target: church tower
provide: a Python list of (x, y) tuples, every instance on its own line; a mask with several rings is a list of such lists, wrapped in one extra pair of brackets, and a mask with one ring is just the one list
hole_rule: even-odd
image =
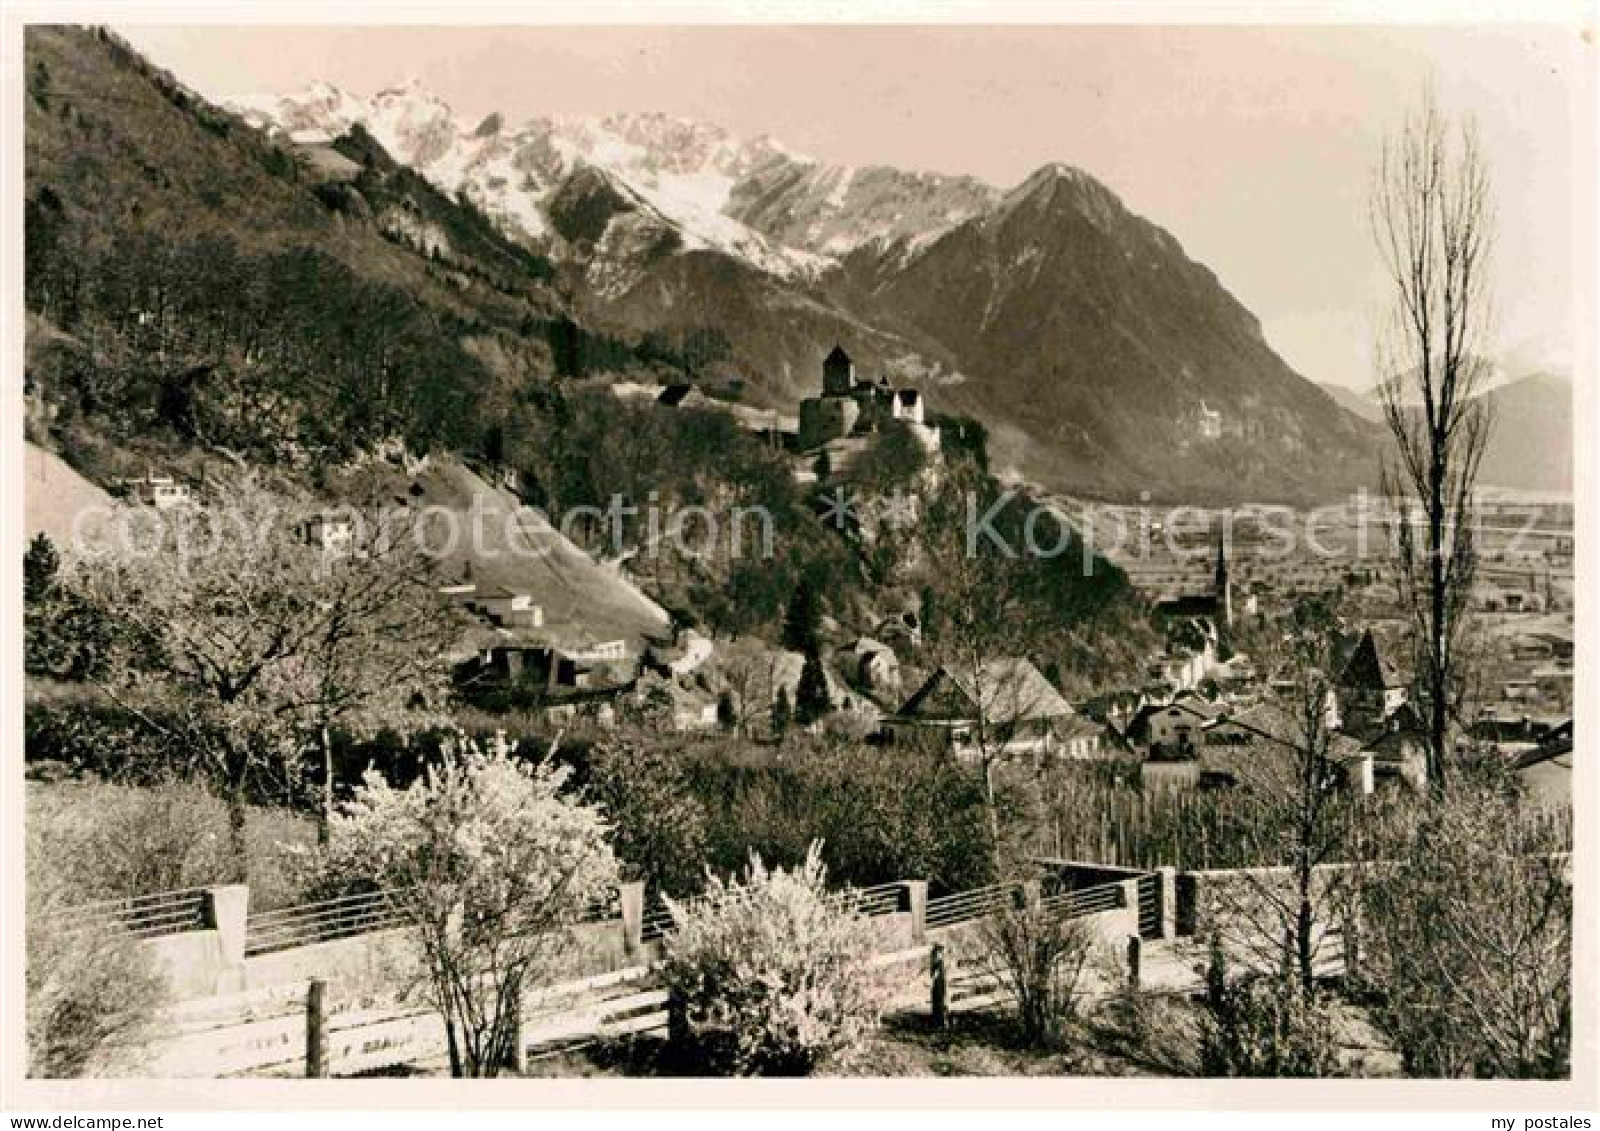
[(1217, 551), (1214, 580), (1214, 594), (1217, 610), (1224, 628), (1231, 628), (1232, 618), (1231, 582), (1227, 558), (1225, 534), (1219, 530), (1217, 542)]

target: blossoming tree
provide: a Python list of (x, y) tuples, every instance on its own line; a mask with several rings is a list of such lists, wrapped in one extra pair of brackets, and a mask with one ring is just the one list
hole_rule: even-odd
[(618, 882), (618, 869), (599, 810), (561, 795), (569, 772), (548, 760), (532, 763), (516, 758), (514, 745), (499, 736), (485, 747), (460, 734), (446, 742), (442, 761), (409, 788), (398, 791), (372, 771), (332, 823), (326, 858), (336, 874), (372, 882), (392, 893), (396, 906), (417, 931), (427, 995), (444, 1017), (453, 1076), (493, 1076), (514, 1059), (523, 990), (551, 967), (571, 941), (568, 929)]

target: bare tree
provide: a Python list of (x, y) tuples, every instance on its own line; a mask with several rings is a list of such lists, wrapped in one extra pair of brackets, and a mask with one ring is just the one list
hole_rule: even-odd
[(1384, 473), (1384, 494), (1408, 500), (1396, 524), (1396, 552), (1402, 602), (1414, 630), (1419, 706), (1427, 723), (1429, 780), (1442, 787), (1446, 783), (1449, 721), (1458, 708), (1464, 681), (1460, 640), (1478, 563), (1471, 522), (1472, 495), (1492, 423), (1490, 405), (1481, 397), (1490, 371), (1492, 205), (1488, 169), (1472, 122), (1452, 130), (1429, 92), (1421, 108), (1383, 148), (1369, 204), (1373, 233), (1393, 288), (1393, 306), (1381, 331), (1376, 359), (1380, 397), (1396, 450)]
[(1369, 866), (1362, 886), (1363, 934), (1362, 982), (1374, 998), (1373, 1016), (1401, 1052), (1408, 1075), (1453, 1077), (1562, 1078), (1570, 1073), (1571, 1041), (1573, 876), (1567, 837), (1492, 776), (1486, 781), (1462, 772), (1448, 789), (1431, 795), (1421, 819), (1389, 867)]
[(1313, 613), (1278, 642), (1269, 658), (1289, 675), (1292, 686), (1273, 701), (1245, 712), (1227, 723), (1247, 740), (1238, 768), (1246, 816), (1238, 832), (1258, 858), (1276, 862), (1278, 867), (1243, 871), (1236, 886), (1220, 890), (1213, 910), (1229, 943), (1245, 953), (1259, 971), (1285, 974), (1305, 1000), (1315, 996), (1317, 968), (1329, 924), (1341, 914), (1349, 890), (1342, 874), (1329, 866), (1342, 858), (1351, 841), (1349, 742), (1335, 731), (1333, 685), (1338, 643), (1332, 614)]
[(1094, 948), (1094, 936), (1085, 920), (1039, 904), (1035, 893), (1028, 896), (1023, 906), (1007, 906), (993, 913), (980, 925), (978, 941), (978, 964), (1011, 996), (1024, 1040), (1035, 1045), (1050, 1045), (1060, 1040), (1065, 1025), (1077, 1017), (1083, 979)]
[(362, 735), (385, 729), (404, 732), (444, 720), (439, 708), (448, 695), (448, 672), (443, 658), (459, 637), (461, 625), (452, 608), (438, 598), (436, 564), (423, 550), (411, 514), (383, 516), (375, 507), (349, 507), (325, 517), (348, 520), (353, 537), (348, 548), (323, 548), (309, 575), (294, 579), (311, 588), (317, 616), (303, 647), (283, 665), (277, 684), (283, 694), (276, 710), (294, 720), (307, 753), (320, 757), (322, 798), (318, 837), (325, 841), (334, 803), (333, 739), (336, 728)]
[(84, 590), (118, 631), (116, 655), (93, 680), (109, 697), (141, 719), (179, 755), (190, 759), (216, 782), (229, 807), (231, 844), (241, 874), (246, 870), (246, 800), (252, 784), (296, 785), (303, 779), (307, 751), (320, 747), (328, 760), (334, 724), (354, 724), (363, 713), (401, 727), (413, 692), (430, 690), (429, 672), (441, 662), (448, 617), (426, 582), (425, 565), (395, 550), (337, 561), (304, 538), (293, 506), (248, 476), (217, 486), (213, 504), (183, 514), (152, 515), (151, 537), (133, 552), (81, 566)]
[(997, 876), (1007, 871), (999, 811), (998, 768), (1018, 748), (1029, 743), (1049, 744), (1050, 725), (1038, 716), (1054, 692), (1027, 659), (1040, 632), (1037, 607), (1029, 602), (1030, 580), (1020, 547), (996, 548), (968, 535), (969, 508), (991, 501), (985, 484), (971, 479), (956, 482), (930, 502), (925, 564), (934, 608), (923, 608), (928, 655), (955, 686), (933, 694), (956, 692), (946, 711), (936, 702), (923, 714), (960, 727), (960, 746), (981, 771)]

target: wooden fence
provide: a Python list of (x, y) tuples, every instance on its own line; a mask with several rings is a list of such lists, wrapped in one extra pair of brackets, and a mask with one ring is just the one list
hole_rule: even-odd
[[(1083, 776), (1066, 782), (1048, 801), (1035, 849), (1040, 854), (1144, 870), (1168, 866), (1184, 871), (1259, 867), (1285, 863), (1280, 840), (1261, 827), (1261, 806), (1237, 791), (1140, 790)], [(1353, 800), (1350, 842), (1342, 854), (1349, 859), (1375, 859), (1395, 855), (1407, 841), (1418, 812), (1414, 797), (1400, 791)], [(1572, 811), (1567, 805), (1529, 806), (1523, 812), (1530, 832), (1560, 847), (1571, 849)]]
[[(245, 953), (248, 957), (380, 931), (405, 927), (411, 920), (404, 907), (407, 889), (392, 889), (358, 893), (249, 915), (246, 924)], [(614, 892), (590, 905), (578, 921), (584, 923), (620, 918), (617, 899)]]
[(207, 908), (207, 888), (189, 888), (75, 905), (60, 912), (63, 932), (93, 930), (123, 930), (143, 940), (188, 931), (205, 929), (210, 925)]
[[(368, 998), (331, 1001), (324, 982), (315, 981), (181, 1003), (165, 1012), (166, 1034), (156, 1042), (145, 1071), (152, 1076), (361, 1075), (436, 1058), (446, 1051), (444, 1027), (438, 1012), (418, 1004)], [(526, 992), (521, 1003), (521, 1055), (525, 1060), (553, 1055), (589, 1041), (664, 1030), (667, 1024), (667, 995), (659, 980), (659, 963), (646, 963)], [(928, 902), (928, 929), (972, 921), (1015, 900), (1024, 886), (1008, 883)], [(1089, 916), (1125, 907), (1126, 888), (1121, 882), (1042, 897), (1040, 906), (1068, 917)], [(839, 898), (864, 915), (888, 915), (901, 909), (904, 884), (840, 893)], [(920, 978), (931, 947), (922, 943), (877, 954), (867, 961), (874, 970), (917, 965), (916, 997), (925, 995)], [(961, 1008), (977, 1008), (976, 998), (961, 989)]]
[[(861, 889), (846, 889), (837, 893), (833, 900), (837, 906), (846, 907), (863, 916), (872, 917), (895, 913), (900, 909), (905, 896), (906, 885), (902, 882), (894, 882)], [(643, 910), (641, 937), (646, 942), (659, 940), (674, 929), (676, 924), (671, 909), (663, 898), (657, 894)], [(706, 897), (692, 897), (679, 903), (688, 910), (704, 904)]]

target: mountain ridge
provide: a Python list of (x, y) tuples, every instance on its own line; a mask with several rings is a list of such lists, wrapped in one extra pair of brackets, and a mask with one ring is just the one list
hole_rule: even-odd
[(743, 381), (754, 404), (785, 408), (817, 389), (816, 360), (840, 340), (864, 368), (927, 388), (934, 411), (978, 416), (1000, 442), (1002, 463), (1047, 484), (1093, 493), (1256, 497), (1275, 501), (1322, 497), (1374, 479), (1376, 433), (1298, 375), (1265, 342), (1259, 320), (1166, 230), (1133, 212), (1093, 175), (1062, 162), (1049, 162), (1007, 190), (961, 176), (829, 164), (794, 152), (773, 138), (741, 139), (721, 127), (656, 113), (536, 116), (513, 126), (501, 114), (466, 123), (420, 84), (407, 83), (361, 99), (323, 83), (302, 95), (235, 100), (247, 119), (290, 136), (362, 125), (395, 157), (449, 192), (470, 200), (513, 237), (557, 261), (563, 286), (584, 318), (616, 334), (714, 332), (730, 344), (719, 375)]

